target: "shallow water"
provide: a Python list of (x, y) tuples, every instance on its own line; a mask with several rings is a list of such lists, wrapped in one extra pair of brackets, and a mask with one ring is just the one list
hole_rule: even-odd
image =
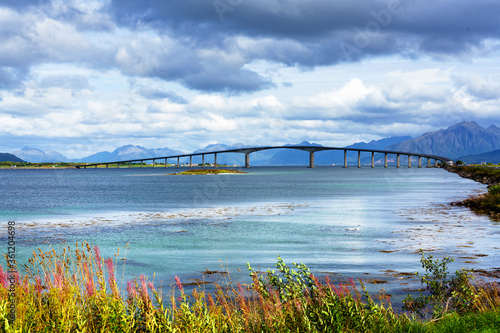
[(0, 232), (5, 233), (8, 220), (15, 220), (18, 263), (25, 263), (33, 249), (50, 245), (69, 244), (85, 240), (100, 247), (102, 256), (111, 257), (119, 247), (129, 245), (123, 279), (129, 279), (144, 274), (151, 277), (155, 274), (156, 284), (170, 285), (177, 274), (185, 283), (201, 279), (214, 280), (220, 275), (203, 273), (206, 269), (213, 271), (227, 270), (233, 280), (246, 279), (246, 262), (258, 269), (274, 268), (277, 254), (287, 263), (302, 262), (319, 275), (329, 274), (338, 279), (363, 278), (372, 290), (384, 289), (394, 295), (403, 292), (402, 288), (418, 288), (418, 284), (403, 273), (421, 271), (418, 250), (432, 251), (435, 258), (451, 254), (456, 260), (451, 269), (463, 267), (487, 269), (498, 267), (500, 226), (486, 217), (476, 215), (463, 208), (448, 206), (450, 202), (485, 190), (485, 186), (440, 169), (353, 168), (323, 167), (312, 169), (301, 167), (257, 167), (246, 170), (247, 174), (217, 175), (167, 176), (165, 169), (0, 170), (0, 220), (5, 227)]

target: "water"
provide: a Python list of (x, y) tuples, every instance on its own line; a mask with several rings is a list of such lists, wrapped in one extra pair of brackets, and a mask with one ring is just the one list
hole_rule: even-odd
[(261, 167), (248, 169), (248, 174), (180, 176), (166, 176), (166, 169), (0, 170), (0, 233), (5, 234), (8, 220), (15, 220), (18, 264), (26, 263), (34, 248), (86, 241), (101, 248), (102, 257), (111, 257), (120, 246), (122, 256), (128, 243), (124, 279), (130, 279), (140, 275), (155, 276), (155, 284), (170, 285), (177, 274), (186, 283), (200, 279), (213, 280), (222, 276), (204, 274), (205, 269), (213, 271), (229, 271), (232, 279), (246, 281), (246, 262), (261, 270), (273, 268), (278, 254), (288, 263), (303, 262), (318, 275), (330, 275), (336, 279), (363, 278), (372, 290), (384, 289), (394, 294), (402, 293), (404, 288), (416, 287), (416, 281), (400, 274), (421, 270), (418, 249), (432, 251), (435, 257), (450, 255), (457, 259), (451, 269), (463, 267), (486, 269), (498, 267), (500, 226), (485, 217), (476, 215), (463, 208), (451, 207), (447, 203), (485, 190), (485, 186), (439, 169), (353, 168), (323, 167), (312, 169), (301, 167)]

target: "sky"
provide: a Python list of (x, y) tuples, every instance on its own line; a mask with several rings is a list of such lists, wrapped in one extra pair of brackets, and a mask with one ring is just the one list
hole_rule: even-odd
[(70, 158), (77, 158), (129, 144), (152, 148), (169, 148), (190, 152), (214, 143), (257, 145), (277, 145), (307, 141), (329, 146), (343, 146), (362, 141), (366, 142), (392, 136), (416, 136), (464, 121), (475, 121), (484, 126), (500, 123), (500, 0), (486, 0), (182, 0), (0, 0), (0, 152), (12, 152), (26, 146), (58, 151)]

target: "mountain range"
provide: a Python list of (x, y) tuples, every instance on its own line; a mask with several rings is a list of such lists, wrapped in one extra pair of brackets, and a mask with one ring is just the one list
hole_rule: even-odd
[(426, 133), (419, 137), (388, 146), (388, 150), (422, 153), (436, 155), (454, 159), (471, 155), (475, 155), (500, 149), (500, 129), (494, 125), (485, 128), (473, 121), (471, 122), (462, 122), (441, 130)]
[[(386, 150), (421, 153), (448, 157), (455, 160), (459, 159), (467, 163), (478, 163), (483, 161), (494, 162), (500, 159), (500, 129), (494, 125), (485, 128), (474, 122), (462, 122), (434, 132), (428, 132), (414, 139), (408, 136), (396, 136), (366, 143), (361, 141), (345, 148), (352, 148)], [(159, 157), (185, 154), (184, 152), (167, 148), (148, 149), (141, 146), (127, 145), (118, 148), (111, 152), (104, 151), (82, 158), (72, 160), (55, 151), (49, 151), (45, 152), (39, 149), (26, 147), (11, 154), (23, 160), (31, 162), (79, 162), (90, 163)], [(268, 150), (252, 153), (250, 165), (308, 165), (309, 153), (305, 151), (285, 149)], [(315, 153), (315, 165), (321, 165), (339, 164), (343, 162), (343, 151), (324, 151)], [(239, 165), (244, 165), (244, 154), (237, 153), (218, 154), (218, 164)], [(241, 143), (229, 145), (219, 143), (209, 145), (202, 149), (197, 150), (193, 153), (208, 152), (248, 147)], [(348, 152), (348, 163), (357, 163), (357, 154)], [(362, 164), (369, 164), (371, 158), (368, 154), (362, 154)], [(311, 146), (322, 146), (317, 144), (305, 141), (294, 145)], [(192, 163), (201, 163), (201, 156), (195, 156)], [(382, 163), (383, 155), (376, 155), (376, 163)], [(213, 162), (213, 156), (207, 155), (204, 162)], [(185, 158), (180, 162), (189, 162), (189, 159)]]

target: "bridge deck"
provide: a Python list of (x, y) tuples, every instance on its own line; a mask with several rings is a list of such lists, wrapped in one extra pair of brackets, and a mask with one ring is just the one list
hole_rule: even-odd
[(235, 149), (216, 151), (185, 154), (137, 159), (117, 161), (95, 163), (78, 165), (75, 167), (79, 168), (96, 167), (100, 165), (106, 165), (107, 168), (110, 164), (119, 164), (132, 163), (141, 162), (141, 166), (144, 161), (153, 161), (154, 165), (156, 160), (165, 160), (165, 166), (168, 159), (175, 158), (177, 159), (177, 167), (181, 158), (189, 157), (191, 162), (193, 156), (202, 156), (202, 164), (204, 164), (204, 156), (214, 154), (215, 158), (215, 165), (217, 165), (217, 154), (228, 153), (241, 153), (245, 154), (245, 167), (249, 167), (249, 154), (258, 151), (273, 149), (295, 149), (307, 151), (310, 153), (310, 160), (309, 167), (314, 167), (314, 153), (319, 151), (334, 150), (344, 150), (344, 167), (347, 167), (347, 151), (358, 151), (358, 167), (360, 167), (360, 152), (368, 152), (372, 153), (372, 167), (374, 167), (374, 154), (385, 154), (385, 162), (384, 166), (387, 167), (387, 154), (397, 155), (397, 166), (400, 166), (399, 155), (408, 156), (408, 166), (411, 167), (411, 157), (419, 157), (419, 167), (421, 167), (421, 158), (427, 158), (429, 167), (431, 159), (435, 160), (435, 164), (439, 161), (446, 163), (452, 162), (452, 160), (448, 158), (434, 155), (397, 151), (378, 150), (351, 148), (334, 147), (312, 146), (267, 146), (263, 147), (250, 147)]

